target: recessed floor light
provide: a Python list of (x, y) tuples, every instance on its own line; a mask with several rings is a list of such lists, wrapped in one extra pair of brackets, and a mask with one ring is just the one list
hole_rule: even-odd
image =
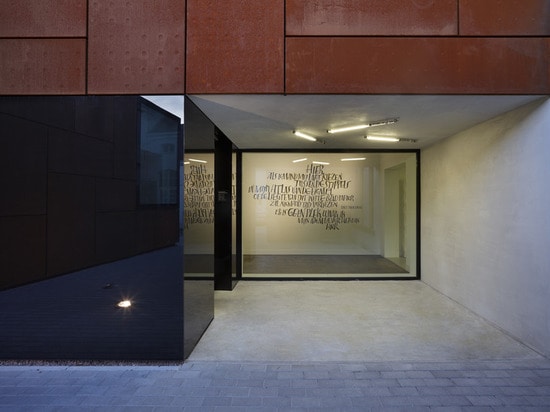
[(117, 306), (121, 308), (128, 308), (132, 306), (132, 304), (130, 300), (123, 300), (119, 302), (118, 302)]

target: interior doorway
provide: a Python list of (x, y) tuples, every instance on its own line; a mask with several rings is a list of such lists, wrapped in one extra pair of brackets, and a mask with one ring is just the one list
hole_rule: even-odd
[(404, 162), (384, 171), (384, 240), (384, 256), (402, 267), (406, 268), (407, 253), (406, 236), (406, 168)]

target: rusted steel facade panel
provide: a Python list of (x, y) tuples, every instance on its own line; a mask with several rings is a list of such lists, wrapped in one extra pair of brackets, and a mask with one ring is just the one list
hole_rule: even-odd
[(548, 49), (548, 39), (541, 38), (291, 38), (287, 39), (287, 76), (286, 93), (329, 93), (420, 94), (545, 94), (550, 92)]
[(253, 0), (244, 2), (240, 0), (226, 0), (222, 2), (215, 0), (188, 0), (188, 12), (186, 89), (188, 93), (283, 93), (284, 82), (284, 0)]
[(86, 41), (82, 39), (0, 39), (0, 94), (8, 95), (13, 94), (25, 95), (30, 94), (85, 94), (85, 79)]
[(13, 37), (17, 38), (26, 37), (86, 37), (87, 0), (0, 0), (0, 38)]
[(460, 0), (459, 4), (460, 28), (460, 34), (466, 36), (550, 36), (550, 1), (544, 0)]
[(456, 35), (458, 31), (457, 8), (457, 0), (411, 0), (407, 1), (399, 0), (287, 0), (286, 13), (286, 27), (287, 35), (310, 35), (345, 36), (360, 35), (403, 36)]
[(134, 93), (145, 94), (184, 93), (185, 45), (185, 0), (132, 0), (121, 2), (96, 1), (90, 1), (89, 21), (88, 90), (90, 94), (130, 94)]

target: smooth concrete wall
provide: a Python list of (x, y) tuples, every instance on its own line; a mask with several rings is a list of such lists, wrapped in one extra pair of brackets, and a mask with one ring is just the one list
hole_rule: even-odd
[(546, 355), (550, 355), (550, 240), (550, 188), (548, 180), (550, 176), (550, 100), (542, 99), (458, 134), (422, 151), (421, 196), (422, 280), (426, 283), (475, 312)]

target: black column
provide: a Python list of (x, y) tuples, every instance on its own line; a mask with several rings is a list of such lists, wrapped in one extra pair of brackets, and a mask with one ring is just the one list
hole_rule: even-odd
[(214, 280), (214, 285), (216, 290), (232, 290), (232, 178), (232, 143), (220, 130), (216, 128), (215, 133), (216, 138), (215, 143), (215, 230), (214, 241), (215, 245)]

